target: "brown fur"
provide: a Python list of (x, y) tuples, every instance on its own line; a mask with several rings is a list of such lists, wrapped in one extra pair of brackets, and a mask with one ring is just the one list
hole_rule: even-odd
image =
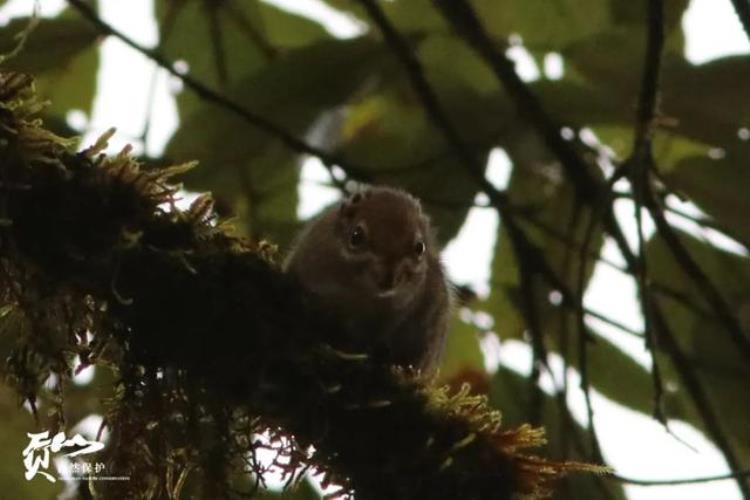
[[(404, 191), (383, 187), (372, 187), (349, 197), (314, 220), (303, 230), (285, 265), (286, 270), (297, 277), (303, 286), (319, 299), (324, 307), (340, 320), (351, 333), (352, 346), (366, 351), (386, 363), (414, 367), (429, 373), (437, 367), (444, 348), (450, 311), (451, 296), (439, 257), (439, 252), (428, 219), (423, 213), (419, 201)], [(353, 244), (352, 237), (355, 228), (364, 235), (353, 242), (365, 241), (360, 245)], [(424, 244), (424, 252), (419, 256), (420, 241)]]

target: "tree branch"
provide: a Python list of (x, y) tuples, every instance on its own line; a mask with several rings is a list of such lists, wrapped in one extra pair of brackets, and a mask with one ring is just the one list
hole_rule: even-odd
[(741, 478), (750, 477), (750, 471), (740, 471), (733, 473), (695, 478), (663, 480), (649, 480), (632, 478), (616, 474), (610, 476), (611, 479), (630, 484), (645, 486), (672, 486), (713, 482)]
[(629, 176), (634, 194), (634, 204), (638, 243), (638, 253), (636, 279), (641, 296), (641, 308), (644, 320), (645, 343), (652, 360), (652, 379), (654, 403), (653, 416), (669, 431), (667, 419), (664, 413), (663, 402), (663, 385), (659, 363), (656, 357), (656, 344), (649, 304), (651, 304), (647, 261), (645, 253), (645, 238), (643, 230), (643, 201), (646, 191), (650, 189), (650, 169), (652, 162), (652, 142), (657, 106), (661, 62), (664, 40), (664, 16), (662, 0), (648, 0), (646, 52), (635, 126), (633, 150), (631, 157), (625, 164), (625, 169)]
[[(257, 447), (250, 436), (266, 429), (287, 442), (278, 452), (292, 458), (285, 477), (312, 460), (330, 479), (361, 498), (446, 498), (509, 499), (513, 494), (541, 495), (548, 491), (552, 480), (569, 471), (605, 469), (568, 462), (555, 464), (520, 451), (541, 442), (541, 433), (525, 425), (516, 430), (501, 429), (498, 413), (487, 407), (485, 399), (469, 396), (467, 387), (454, 394), (427, 385), (406, 371), (395, 371), (367, 354), (352, 350), (352, 335), (331, 321), (297, 285), (270, 261), (274, 251), (267, 245), (252, 246), (230, 234), (212, 211), (210, 198), (202, 196), (184, 213), (173, 208), (176, 188), (167, 180), (188, 168), (144, 169), (125, 152), (108, 159), (99, 153), (106, 147), (106, 136), (81, 154), (69, 154), (65, 141), (40, 128), (28, 78), (0, 74), (0, 91), (2, 110), (0, 180), (28, 187), (20, 191), (0, 190), (1, 215), (12, 222), (0, 230), (0, 297), (16, 289), (22, 298), (12, 303), (13, 314), (24, 317), (17, 338), (34, 340), (10, 357), (10, 378), (24, 397), (32, 400), (50, 371), (64, 378), (69, 370), (60, 353), (77, 351), (80, 335), (94, 334), (88, 361), (115, 365), (120, 380), (106, 420), (112, 424), (111, 461), (137, 479), (110, 487), (125, 488), (111, 498), (139, 497), (144, 488), (164, 488), (176, 463), (164, 454), (177, 448), (198, 461), (211, 487), (203, 497), (219, 497), (233, 485), (221, 485), (232, 458), (248, 457)], [(308, 456), (309, 446), (315, 446), (315, 457)], [(42, 361), (28, 366), (27, 359)]]
[[(658, 230), (686, 272), (692, 274), (696, 271), (691, 269), (692, 260), (683, 245), (676, 237), (654, 197), (651, 181), (653, 163), (652, 140), (658, 105), (658, 91), (661, 61), (664, 42), (664, 0), (649, 0), (647, 12), (647, 37), (645, 61), (639, 98), (632, 156), (625, 165), (633, 190), (638, 236), (638, 259), (637, 278), (645, 324), (646, 344), (652, 358), (652, 377), (654, 389), (654, 415), (671, 434), (663, 408), (663, 388), (659, 365), (655, 352), (658, 345), (665, 347), (701, 416), (707, 429), (724, 454), (733, 471), (738, 470), (739, 464), (729, 440), (724, 433), (700, 382), (673, 335), (659, 306), (652, 296), (648, 279), (644, 237), (642, 226), (642, 213), (644, 206), (655, 221)], [(709, 303), (723, 316), (726, 305), (720, 297)], [(747, 484), (740, 480), (738, 484), (745, 499), (750, 493)], [(701, 272), (704, 286), (712, 287), (712, 282)], [(655, 333), (654, 322), (657, 326)]]

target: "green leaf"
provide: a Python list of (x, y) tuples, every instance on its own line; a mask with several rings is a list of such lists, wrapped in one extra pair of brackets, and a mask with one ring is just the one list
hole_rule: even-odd
[(258, 21), (262, 26), (269, 43), (274, 47), (282, 51), (294, 48), (299, 48), (331, 37), (324, 28), (315, 21), (292, 13), (261, 1), (255, 1)]
[[(221, 90), (232, 88), (282, 55), (285, 51), (311, 44), (329, 37), (324, 29), (315, 22), (256, 0), (225, 2), (207, 2), (199, 0), (155, 2), (162, 41), (160, 49), (170, 60), (187, 62), (191, 74), (214, 89)], [(178, 108), (181, 118), (187, 118), (200, 104), (200, 99), (191, 92), (183, 92), (178, 95)]]
[[(750, 394), (747, 390), (746, 382), (750, 376), (750, 364), (738, 349), (721, 323), (714, 317), (690, 308), (685, 303), (666, 296), (659, 295), (667, 322), (705, 390), (712, 405), (733, 445), (738, 451), (742, 461), (750, 463), (750, 429), (747, 425), (747, 410), (750, 406)], [(727, 253), (685, 234), (681, 234), (680, 239), (701, 268), (719, 289), (734, 312), (743, 322), (747, 331), (750, 327), (750, 259)], [(683, 293), (685, 300), (696, 305), (699, 311), (711, 311), (702, 294), (679, 266), (661, 237), (657, 235), (648, 242), (646, 255), (654, 287), (666, 285)], [(665, 373), (665, 379), (678, 387), (686, 408), (692, 409), (688, 420), (697, 427), (703, 429), (703, 424), (696, 413), (685, 387), (673, 369)], [(670, 353), (664, 351), (662, 360), (668, 358)]]
[(551, 3), (545, 0), (512, 0), (504, 2), (493, 0), (476, 0), (474, 3), (477, 14), (488, 31), (497, 37), (506, 37), (512, 34), (519, 34), (523, 39), (524, 45), (534, 51), (543, 51), (556, 50), (573, 40), (585, 37), (606, 28), (610, 23), (609, 7), (605, 3), (598, 0), (561, 0)]
[[(42, 19), (37, 27), (29, 34), (23, 50), (15, 57), (3, 63), (6, 69), (32, 73), (36, 78), (36, 90), (43, 99), (50, 101), (50, 106), (45, 110), (48, 115), (54, 115), (64, 118), (67, 110), (78, 109), (90, 114), (96, 88), (99, 57), (97, 43), (101, 35), (85, 20), (72, 17), (70, 11), (66, 10), (55, 19)], [(0, 54), (9, 51), (17, 42), (14, 38), (16, 34), (24, 29), (29, 22), (29, 18), (13, 19), (0, 33)]]
[[(72, 19), (65, 17), (60, 17), (53, 19), (40, 19), (38, 26), (30, 33), (20, 54), (4, 63), (5, 69), (36, 74), (51, 70), (57, 70), (93, 44), (100, 36), (97, 30), (89, 23), (82, 19)], [(30, 18), (16, 18), (0, 31), (0, 53), (10, 52), (17, 44), (16, 35), (27, 27)]]
[[(345, 157), (353, 163), (364, 166), (372, 182), (401, 186), (420, 198), (427, 210), (437, 231), (439, 242), (444, 245), (454, 237), (462, 226), (469, 209), (473, 206), (478, 184), (467, 165), (458, 157), (455, 146), (447, 141), (441, 128), (429, 119), (419, 98), (404, 74), (391, 78), (384, 90), (365, 99), (352, 108), (344, 126), (342, 151)], [(502, 119), (509, 114), (507, 104), (495, 95), (482, 95), (469, 85), (454, 78), (441, 78), (441, 74), (428, 67), (433, 77), (431, 82), (443, 109), (479, 163), (483, 165), (498, 134), (510, 127), (510, 121)]]
[[(611, 14), (614, 22), (618, 25), (634, 25), (641, 26), (646, 22), (648, 13), (647, 3), (643, 2), (632, 2), (620, 0), (609, 0)], [(689, 0), (664, 0), (664, 22), (667, 33), (679, 27), (683, 15), (689, 4)]]
[(494, 74), (484, 63), (461, 39), (454, 36), (438, 34), (427, 38), (419, 44), (418, 55), (426, 71), (426, 76), (429, 82), (441, 81), (444, 86), (449, 84), (469, 89), (481, 95), (496, 93), (500, 90), (498, 81)]
[[(587, 366), (591, 387), (612, 401), (647, 415), (652, 415), (654, 410), (654, 391), (651, 373), (608, 339), (590, 330), (594, 341), (587, 346)], [(692, 418), (692, 411), (682, 396), (665, 389), (663, 402), (666, 414), (671, 418), (686, 420)], [(580, 372), (580, 360), (577, 353), (568, 357), (569, 365)], [(576, 352), (578, 337), (577, 330), (567, 352)], [(554, 346), (555, 350), (559, 350), (559, 346)], [(627, 384), (622, 383), (627, 379)]]
[[(643, 32), (642, 28), (648, 21), (648, 4), (644, 2), (634, 2), (619, 0), (609, 0), (613, 23), (617, 26), (629, 26), (633, 32), (630, 37), (634, 37)], [(668, 49), (681, 54), (684, 46), (684, 36), (681, 27), (682, 18), (689, 4), (689, 0), (665, 0), (663, 4), (666, 39), (665, 43)]]
[(440, 370), (441, 379), (447, 380), (468, 370), (472, 370), (484, 372), (484, 358), (479, 345), (479, 331), (475, 326), (460, 319), (458, 315), (454, 315), (450, 328), (444, 355)]
[(600, 88), (567, 80), (553, 81), (542, 80), (530, 85), (536, 95), (540, 98), (548, 114), (559, 123), (578, 128), (603, 124), (631, 124), (634, 116), (632, 110), (624, 108), (611, 98), (610, 93)]
[[(193, 190), (210, 190), (221, 200), (238, 209), (248, 233), (257, 238), (269, 238), (282, 245), (290, 241), (295, 230), (298, 171), (296, 165), (298, 154), (257, 128), (249, 126), (244, 120), (211, 103), (202, 103), (185, 121), (167, 146), (166, 156), (177, 161), (199, 159), (202, 165), (185, 176), (186, 187)], [(326, 40), (305, 48), (293, 50), (269, 64), (266, 68), (239, 81), (228, 90), (229, 98), (257, 114), (266, 117), (292, 134), (302, 138), (323, 114), (342, 105), (370, 78), (378, 74), (388, 58), (380, 45), (369, 40), (361, 39), (345, 41)]]
[[(596, 87), (606, 92), (610, 97), (615, 96), (620, 100), (619, 105), (628, 104), (634, 116), (633, 103), (638, 94), (641, 78), (640, 70), (645, 52), (645, 32), (643, 28), (629, 28), (621, 27), (616, 29), (597, 33), (569, 44), (562, 50), (562, 55), (573, 70), (577, 72)], [(618, 54), (615, 59), (611, 54)]]
[[(433, 5), (432, 0), (411, 0), (409, 1), (400, 1), (382, 4), (383, 8), (390, 20), (399, 31), (416, 33), (419, 32), (445, 32), (447, 27), (442, 17)], [(364, 18), (369, 20), (369, 16)]]
[(747, 190), (750, 185), (750, 171), (744, 157), (733, 156), (715, 160), (705, 156), (693, 156), (683, 159), (670, 171), (666, 174), (665, 178), (671, 188), (678, 192), (683, 193), (721, 224), (733, 231), (745, 242), (750, 242), (750, 221), (747, 216), (750, 212), (750, 197)]
[[(664, 56), (660, 92), (660, 113), (668, 124), (663, 127), (671, 134), (682, 136), (697, 142), (729, 148), (744, 146), (743, 152), (747, 153), (748, 145), (740, 145), (737, 136), (738, 129), (750, 122), (750, 104), (745, 97), (745, 88), (736, 82), (750, 80), (750, 56), (733, 56), (715, 60), (701, 65), (692, 65), (676, 52), (666, 52)], [(633, 122), (635, 118), (634, 107), (638, 97), (645, 46), (643, 35), (634, 36), (630, 29), (619, 29), (593, 36), (570, 45), (562, 53), (573, 70), (601, 92), (597, 98), (605, 97), (610, 100), (610, 106), (616, 106), (624, 110), (631, 110)]]
[[(708, 144), (729, 147), (740, 144), (737, 135), (738, 129), (750, 122), (750, 104), (746, 98), (745, 89), (736, 83), (750, 80), (750, 56), (733, 56), (719, 59), (701, 65), (693, 66), (680, 59), (671, 59), (665, 68), (664, 83), (662, 87), (664, 114), (678, 121), (672, 131)], [(744, 144), (744, 154), (750, 149)]]
[[(571, 40), (587, 36), (608, 26), (610, 17), (609, 8), (604, 2), (593, 0), (562, 0), (551, 5), (545, 0), (509, 0), (502, 2), (495, 0), (474, 0), (472, 4), (485, 29), (500, 42), (512, 34), (520, 34), (528, 48), (545, 52), (554, 49)], [(403, 34), (443, 35), (452, 31), (431, 0), (403, 0), (392, 2), (384, 2), (381, 6), (393, 26)], [(357, 3), (345, 0), (326, 0), (327, 3), (340, 10), (348, 13), (365, 23), (372, 24), (369, 17)]]
[[(407, 34), (444, 32), (448, 31), (447, 27), (438, 11), (434, 7), (431, 0), (410, 0), (406, 1), (381, 2), (380, 5), (389, 20), (398, 31)], [(325, 2), (341, 12), (345, 12), (361, 22), (371, 25), (371, 29), (377, 30), (377, 27), (373, 26), (370, 18), (365, 10), (356, 2), (349, 0), (325, 0)]]

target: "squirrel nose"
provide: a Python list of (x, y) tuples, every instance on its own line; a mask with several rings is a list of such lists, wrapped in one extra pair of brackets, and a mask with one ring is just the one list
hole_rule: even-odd
[(392, 294), (401, 284), (405, 282), (407, 275), (402, 265), (397, 265), (393, 266), (388, 266), (384, 269), (378, 284), (381, 294)]
[(378, 284), (381, 293), (384, 293), (395, 290), (397, 286), (397, 274), (392, 270), (388, 268), (383, 274)]

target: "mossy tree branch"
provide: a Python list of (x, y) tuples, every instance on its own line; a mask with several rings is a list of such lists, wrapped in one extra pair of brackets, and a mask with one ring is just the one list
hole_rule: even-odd
[(3, 374), (25, 399), (33, 401), (50, 372), (69, 379), (72, 354), (79, 354), (85, 363), (110, 365), (119, 377), (106, 419), (112, 430), (109, 459), (119, 473), (131, 472), (134, 480), (108, 486), (104, 497), (153, 494), (178, 496), (192, 470), (200, 472), (203, 496), (217, 498), (247, 485), (251, 493), (262, 478), (263, 467), (254, 457), (262, 445), (253, 436), (267, 430), (290, 483), (301, 469), (313, 465), (342, 487), (342, 497), (356, 492), (358, 498), (508, 498), (517, 493), (538, 497), (548, 494), (552, 480), (571, 470), (602, 470), (577, 463), (552, 463), (520, 452), (543, 441), (541, 432), (526, 426), (513, 430), (501, 428), (498, 413), (487, 407), (484, 399), (433, 387), (414, 374), (382, 365), (362, 353), (350, 352), (346, 332), (333, 323), (273, 262), (273, 248), (268, 244), (252, 245), (231, 235), (229, 228), (216, 219), (209, 196), (199, 197), (188, 210), (180, 211), (173, 206), (177, 189), (168, 179), (190, 166), (156, 170), (139, 165), (125, 151), (111, 158), (100, 154), (108, 137), (82, 153), (70, 153), (69, 143), (44, 130), (33, 116), (38, 109), (28, 76), (4, 73), (0, 78), (0, 217), (6, 222), (0, 231), (0, 292), (17, 339)]

